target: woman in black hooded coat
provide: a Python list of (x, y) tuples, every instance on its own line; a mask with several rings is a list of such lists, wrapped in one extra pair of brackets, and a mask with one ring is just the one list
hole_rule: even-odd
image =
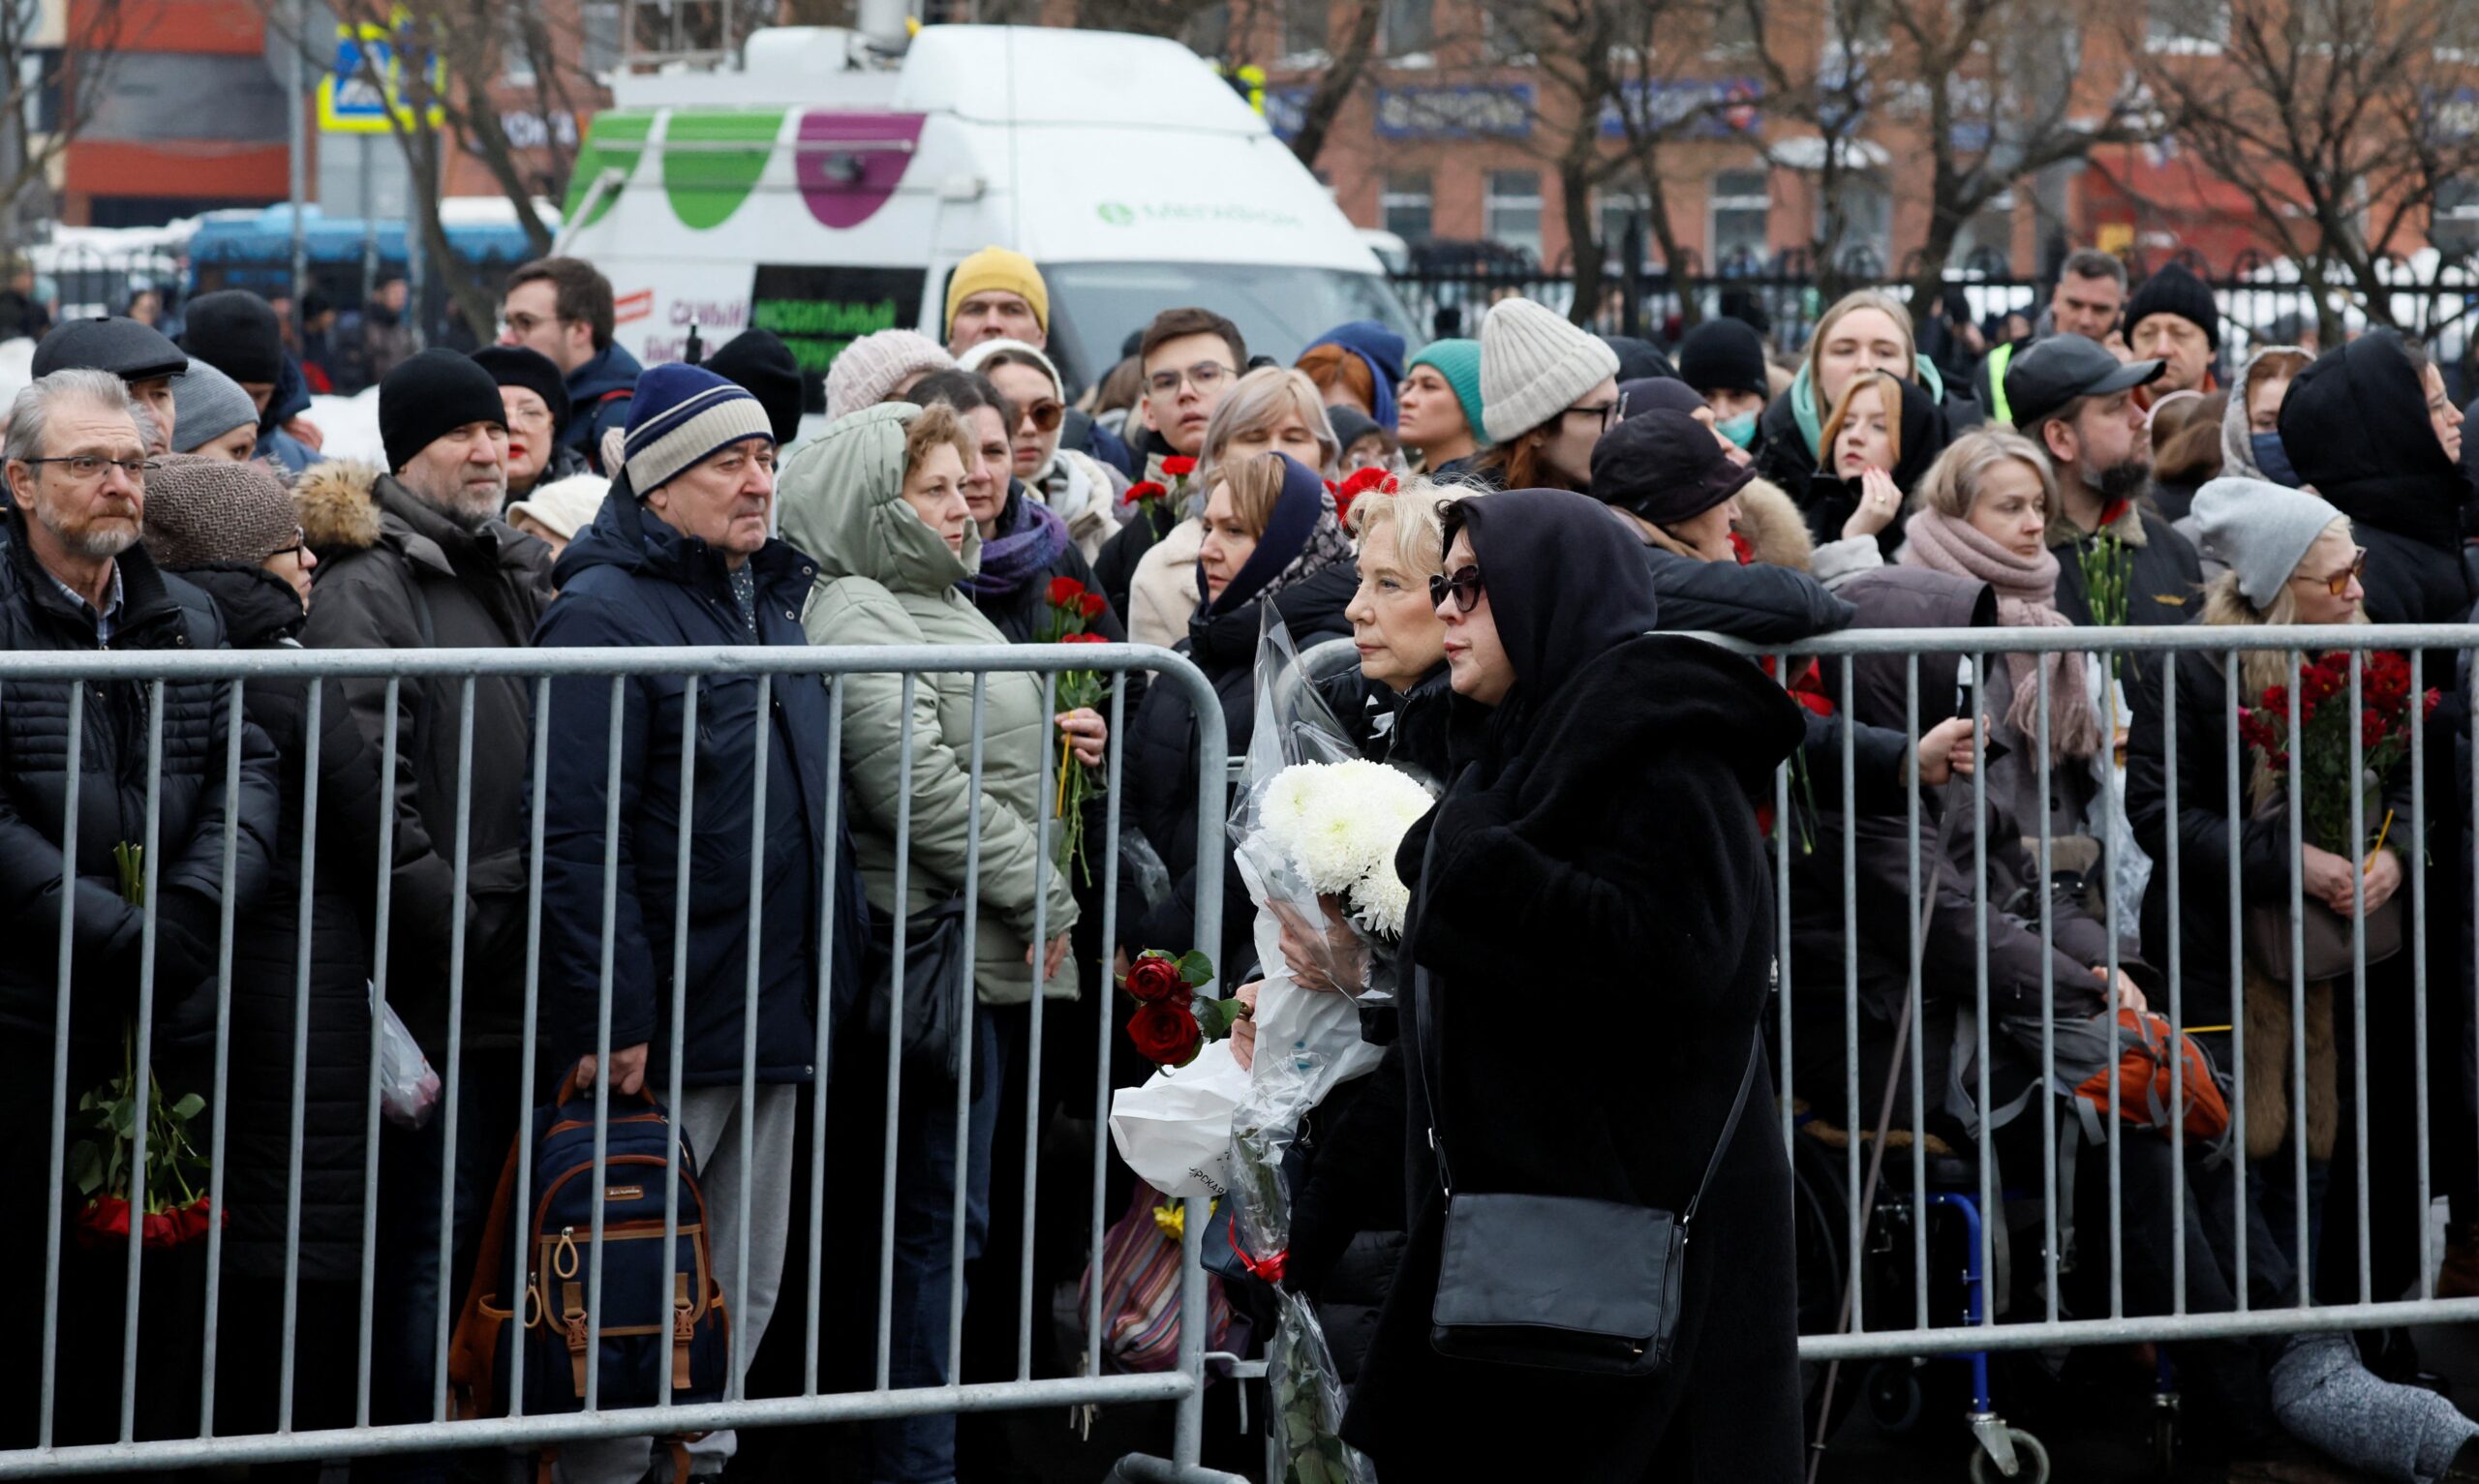
[[(1551, 1478), (1582, 1484), (1691, 1479), (1790, 1484), (1801, 1463), (1789, 1174), (1765, 1075), (1754, 1075), (1742, 1117), (1699, 1209), (1685, 1267), (1674, 1359), (1656, 1377), (1625, 1378), (1447, 1358), (1429, 1344), (1447, 1207), (1439, 1166), (1427, 1157), (1432, 1128), (1459, 1190), (1583, 1196), (1682, 1211), (1692, 1199), (1751, 1065), (1773, 963), (1771, 873), (1756, 821), (1756, 799), (1802, 735), (1796, 708), (1753, 665), (1695, 639), (1653, 633), (1656, 602), (1638, 543), (1594, 500), (1563, 492), (1518, 491), (1454, 506), (1449, 572), (1477, 565), (1482, 588), (1469, 613), (1442, 603), (1459, 693), (1497, 704), (1448, 797), (1406, 836), (1395, 863), (1416, 893), (1403, 953), (1419, 969), (1404, 1007), (1413, 1234), (1342, 1431), (1391, 1478)], [(1493, 621), (1499, 665), (1480, 647)]]

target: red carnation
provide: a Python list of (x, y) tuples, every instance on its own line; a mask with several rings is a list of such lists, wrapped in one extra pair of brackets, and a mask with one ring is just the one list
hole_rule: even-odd
[(1107, 606), (1107, 600), (1103, 595), (1087, 591), (1078, 599), (1078, 611), (1083, 618), (1089, 619), (1097, 617), (1103, 613)]
[(1150, 1004), (1169, 1000), (1185, 985), (1176, 961), (1158, 956), (1143, 956), (1132, 962), (1124, 979), (1124, 986), (1139, 1001)]
[(1051, 605), (1058, 607), (1074, 606), (1086, 591), (1082, 583), (1071, 577), (1060, 576), (1053, 578), (1047, 589), (1047, 599)]
[(1142, 1006), (1126, 1024), (1128, 1036), (1143, 1056), (1159, 1065), (1179, 1067), (1195, 1057), (1204, 1040), (1198, 1020), (1184, 1005), (1173, 1003), (1154, 1003)]
[(2267, 687), (2263, 693), (2261, 705), (2265, 710), (2277, 712), (2285, 712), (2287, 708), (2287, 691), (2285, 686), (2276, 684)]
[(2433, 715), (2441, 703), (2441, 691), (2437, 688), (2430, 688), (2425, 693), (2423, 699), (2423, 715)]
[(1061, 636), (1058, 642), (1066, 644), (1102, 644), (1110, 642), (1107, 636), (1099, 633), (1085, 631)]
[(1141, 503), (1147, 500), (1168, 497), (1169, 491), (1159, 483), (1151, 481), (1141, 481), (1132, 485), (1122, 497), (1122, 503)]
[(1755, 562), (1755, 553), (1752, 543), (1739, 531), (1733, 530), (1729, 532), (1729, 539), (1737, 563), (1743, 566)]
[(2128, 500), (2119, 498), (2106, 503), (2101, 511), (2098, 530), (2105, 531), (2113, 528), (2126, 513), (2128, 507)]
[(1184, 477), (1194, 472), (1198, 463), (1193, 457), (1179, 456), (1173, 456), (1164, 458), (1161, 467), (1165, 474), (1175, 478)]

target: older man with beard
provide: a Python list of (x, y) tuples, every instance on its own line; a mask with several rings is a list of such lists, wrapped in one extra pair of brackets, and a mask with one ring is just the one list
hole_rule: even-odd
[[(423, 841), (429, 857), (412, 882), (400, 861), (391, 902), (388, 999), (444, 1074), (452, 924), (466, 920), (458, 1148), (444, 1149), (440, 1119), (419, 1131), (383, 1131), (380, 1263), (390, 1280), (374, 1340), (388, 1394), (374, 1400), (377, 1420), (425, 1420), (431, 1413), (432, 1347), (442, 1282), (436, 1251), (442, 1161), (458, 1166), (457, 1269), (464, 1268), (516, 1121), (522, 1028), (532, 683), (515, 676), (404, 680), (393, 694), (397, 839)], [(311, 648), (384, 651), (526, 647), (549, 596), (549, 547), (500, 520), (506, 486), (506, 411), (495, 378), (465, 355), (432, 348), (401, 361), (381, 383), (379, 422), (391, 474), (329, 463), (308, 470), (297, 487), (304, 532), (320, 561), (316, 599), (301, 638)], [(383, 677), (343, 681), (355, 721), (376, 750), (383, 742), (391, 695)], [(461, 796), (470, 799), (468, 893), (455, 899), (452, 869)], [(459, 778), (460, 710), (472, 686), (471, 772)]]

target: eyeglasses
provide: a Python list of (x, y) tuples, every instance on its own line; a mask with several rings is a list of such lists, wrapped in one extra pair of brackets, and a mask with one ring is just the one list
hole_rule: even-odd
[(1432, 575), (1427, 582), (1433, 606), (1442, 606), (1452, 594), (1457, 612), (1468, 614), (1477, 606), (1484, 590), (1482, 574), (1478, 566), (1468, 565), (1450, 575)]
[(504, 323), (520, 337), (530, 336), (537, 329), (547, 325), (567, 322), (559, 316), (539, 316), (525, 312), (517, 312), (505, 315)]
[(2355, 549), (2354, 558), (2347, 567), (2328, 577), (2293, 576), (2292, 581), (2322, 585), (2331, 595), (2338, 597), (2345, 595), (2350, 586), (2363, 576), (2368, 555), (2365, 549)]
[(294, 543), (289, 546), (277, 549), (269, 554), (266, 560), (272, 560), (278, 558), (302, 554), (307, 550), (306, 532), (296, 527)]
[(1595, 418), (1603, 432), (1607, 432), (1616, 414), (1623, 406), (1623, 399), (1614, 399), (1608, 402), (1588, 406), (1574, 406), (1565, 409), (1561, 416), (1584, 415)]
[(535, 428), (550, 426), (555, 419), (547, 408), (520, 408), (508, 409), (505, 419), (509, 425)]
[(1061, 403), (1046, 400), (1031, 405), (1023, 410), (1022, 420), (1029, 421), (1038, 432), (1047, 433), (1056, 430), (1061, 424), (1065, 409)]
[(1218, 363), (1203, 362), (1190, 367), (1183, 371), (1166, 370), (1152, 374), (1147, 380), (1152, 394), (1165, 398), (1177, 395), (1183, 380), (1193, 384), (1200, 393), (1210, 393), (1228, 378), (1234, 375), (1232, 368)]
[(142, 482), (146, 473), (161, 467), (155, 461), (143, 458), (123, 460), (108, 458), (94, 454), (77, 454), (66, 456), (30, 458), (17, 461), (30, 466), (63, 465), (74, 479), (88, 483), (102, 477), (107, 468), (119, 469), (136, 481)]

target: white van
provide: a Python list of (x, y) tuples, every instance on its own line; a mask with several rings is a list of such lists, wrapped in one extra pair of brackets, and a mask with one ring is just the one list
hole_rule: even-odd
[(843, 344), (878, 328), (910, 325), (943, 343), (944, 285), (959, 260), (990, 243), (1014, 247), (1040, 264), (1051, 295), (1050, 348), (1072, 385), (1092, 381), (1118, 360), (1122, 342), (1163, 308), (1201, 303), (1232, 318), (1255, 352), (1290, 361), (1319, 333), (1353, 318), (1379, 318), (1418, 341), (1374, 255), (1312, 175), (1209, 65), (1175, 41), (1062, 28), (937, 25), (922, 29), (897, 58), (880, 58), (858, 32), (827, 28), (761, 29), (748, 40), (743, 70), (618, 77), (615, 108), (595, 118), (579, 153), (560, 251), (592, 259), (614, 283), (621, 342), (647, 363), (680, 358), (692, 323), (709, 348), (751, 323), (780, 334), (811, 375), (811, 411), (823, 406), (816, 382)]

